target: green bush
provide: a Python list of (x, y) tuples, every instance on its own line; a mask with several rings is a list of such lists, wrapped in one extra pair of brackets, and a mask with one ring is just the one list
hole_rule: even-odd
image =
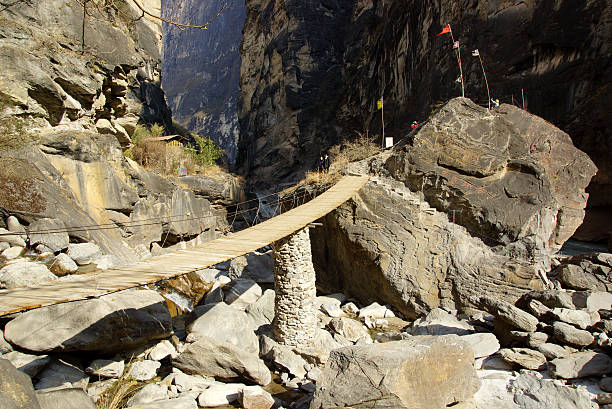
[(191, 147), (185, 148), (193, 157), (199, 165), (204, 166), (209, 166), (214, 165), (217, 160), (222, 156), (222, 150), (211, 141), (210, 139), (196, 136), (194, 135), (197, 147), (195, 148)]

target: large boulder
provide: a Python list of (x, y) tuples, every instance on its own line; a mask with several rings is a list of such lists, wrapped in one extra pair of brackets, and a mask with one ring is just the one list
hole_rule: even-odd
[(96, 409), (96, 405), (92, 399), (80, 388), (67, 388), (53, 391), (37, 392), (37, 396), (41, 409), (55, 409), (59, 408), (64, 409)]
[[(130, 348), (148, 341), (169, 336), (172, 330), (171, 319), (164, 299), (152, 290), (128, 290), (107, 295), (94, 299), (54, 305), (26, 312), (6, 324), (5, 331), (5, 338), (13, 344), (26, 349), (39, 352), (52, 351), (99, 351), (111, 352)], [(32, 328), (38, 329), (33, 333)]]
[(574, 256), (564, 260), (551, 274), (557, 278), (564, 288), (575, 290), (606, 291), (612, 291), (612, 255), (608, 253), (594, 253)]
[(514, 395), (513, 400), (521, 408), (529, 409), (534, 408), (577, 409), (592, 409), (591, 402), (589, 393), (585, 390), (564, 385), (549, 379), (543, 379), (539, 373), (521, 373), (516, 379), (512, 381), (509, 389)]
[(325, 218), (323, 227), (312, 230), (313, 259), (318, 268), (317, 282), (327, 291), (333, 291), (344, 285), (347, 292), (366, 303), (382, 298), (412, 318), (441, 305), (455, 309), (467, 303), (465, 296), (488, 293), (512, 303), (527, 289), (541, 289), (545, 286), (536, 270), (548, 270), (550, 258), (573, 233), (582, 221), (587, 198), (584, 189), (597, 170), (589, 158), (573, 146), (568, 135), (541, 119), (517, 108), (505, 105), (494, 111), (489, 111), (464, 98), (456, 98), (444, 105), (421, 127), (393, 149), (353, 165), (349, 171), (371, 174), (371, 180), (353, 199)]
[[(544, 288), (533, 266), (516, 259), (497, 254), (479, 239), (471, 236), (464, 228), (452, 223), (452, 217), (436, 211), (426, 212), (420, 207), (429, 207), (402, 183), (390, 178), (377, 176), (372, 178), (353, 198), (325, 217), (322, 226), (311, 229), (311, 241), (318, 288), (326, 292), (342, 291), (360, 300), (364, 306), (382, 300), (398, 310), (408, 318), (415, 319), (438, 307), (454, 309), (472, 305), (469, 297), (484, 294), (512, 303), (527, 291)], [(370, 166), (375, 168), (375, 158)]]
[(199, 336), (204, 336), (212, 338), (219, 342), (231, 344), (247, 352), (253, 353), (257, 353), (259, 347), (258, 340), (253, 330), (253, 322), (245, 312), (221, 302), (197, 307), (192, 313), (196, 318), (193, 322), (188, 325), (186, 329), (190, 339), (198, 339)]
[(612, 360), (607, 354), (590, 351), (576, 352), (564, 357), (556, 358), (550, 362), (551, 368), (551, 374), (556, 377), (567, 379), (582, 378), (592, 376), (600, 376), (612, 373)]
[(247, 352), (230, 343), (219, 341), (202, 335), (197, 341), (189, 345), (186, 350), (179, 355), (177, 359), (173, 361), (173, 365), (188, 374), (196, 374), (208, 376), (213, 376), (218, 379), (228, 381), (241, 380), (262, 385), (266, 385), (271, 382), (270, 372), (264, 363), (259, 358), (257, 354)]
[(38, 244), (42, 244), (48, 248), (53, 252), (58, 252), (68, 247), (69, 241), (69, 236), (67, 232), (65, 223), (60, 220), (49, 218), (45, 218), (34, 221), (28, 227), (30, 234), (30, 245), (35, 246)]
[(41, 409), (35, 393), (30, 377), (22, 372), (17, 370), (8, 360), (0, 359), (0, 407), (7, 409)]
[(35, 389), (43, 391), (48, 390), (52, 390), (68, 388), (79, 388), (85, 391), (89, 382), (89, 377), (77, 362), (66, 359), (56, 359), (41, 372), (37, 377), (38, 381), (35, 385)]
[(405, 181), (412, 190), (422, 191), (430, 205), (448, 213), (456, 209), (455, 221), (489, 244), (513, 247), (514, 254), (528, 257), (544, 251), (544, 255), (557, 251), (582, 222), (587, 198), (584, 190), (597, 169), (587, 155), (574, 147), (569, 136), (543, 119), (510, 105), (504, 105), (499, 109), (491, 112), (464, 98), (455, 98), (447, 103), (422, 126), (404, 148), (397, 150), (387, 163), (387, 167), (397, 179)]
[(52, 273), (51, 273), (45, 265), (33, 262), (23, 259), (19, 259), (0, 268), (0, 288), (10, 288), (30, 286), (35, 286), (40, 283), (52, 280), (56, 280), (58, 278)]
[(352, 407), (356, 409), (375, 408), (397, 409), (402, 408), (443, 408), (451, 404), (469, 399), (481, 386), (473, 366), (473, 351), (455, 336), (420, 336), (407, 340), (360, 346), (347, 347), (332, 351), (329, 361), (318, 380), (315, 394), (310, 406), (311, 409), (326, 409)]

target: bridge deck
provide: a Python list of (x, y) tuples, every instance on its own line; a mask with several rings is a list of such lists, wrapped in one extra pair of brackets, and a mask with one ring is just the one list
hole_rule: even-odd
[(112, 268), (89, 274), (72, 276), (71, 280), (50, 281), (35, 287), (24, 287), (0, 290), (0, 316), (12, 313), (54, 304), (96, 297), (113, 292), (160, 281), (212, 266), (219, 263), (249, 253), (274, 242), (304, 227), (327, 214), (352, 197), (368, 180), (368, 176), (346, 176), (324, 193), (310, 201), (287, 212), (247, 229), (210, 241), (189, 249), (177, 251), (154, 257), (123, 267)]

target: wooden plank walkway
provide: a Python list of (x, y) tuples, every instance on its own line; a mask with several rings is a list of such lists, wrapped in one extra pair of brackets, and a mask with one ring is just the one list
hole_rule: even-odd
[(72, 276), (68, 281), (50, 281), (35, 287), (24, 287), (0, 290), (0, 316), (12, 313), (60, 303), (98, 297), (105, 294), (160, 281), (212, 266), (219, 263), (249, 253), (274, 242), (304, 227), (327, 214), (352, 197), (368, 180), (368, 176), (345, 176), (326, 192), (306, 203), (287, 212), (249, 228), (202, 244), (192, 248), (173, 252), (143, 260), (128, 266), (113, 268), (89, 274)]

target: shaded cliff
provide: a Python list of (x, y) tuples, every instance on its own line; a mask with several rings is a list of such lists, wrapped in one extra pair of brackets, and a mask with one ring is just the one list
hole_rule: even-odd
[[(183, 30), (168, 24), (164, 24), (163, 49), (163, 88), (167, 95), (175, 120), (198, 134), (209, 137), (226, 151), (230, 163), (234, 163), (237, 150), (236, 146), (239, 132), (236, 108), (239, 83), (240, 63), (239, 45), (241, 40), (241, 32), (245, 16), (245, 7), (243, 2), (235, 1), (205, 30), (191, 29)], [(222, 6), (223, 1), (202, 2), (194, 0), (168, 0), (163, 3), (162, 13), (166, 18), (183, 23), (201, 24), (211, 19)]]
[(610, 125), (611, 54), (609, 49), (611, 5), (604, 0), (578, 1), (470, 1), (446, 2), (394, 1), (384, 2), (363, 0), (351, 3), (329, 0), (289, 1), (247, 0), (247, 19), (244, 30), (239, 117), (241, 128), (239, 159), (245, 173), (254, 181), (272, 183), (296, 177), (294, 171), (312, 168), (320, 151), (341, 140), (355, 136), (356, 132), (379, 134), (381, 120), (374, 103), (383, 94), (385, 98), (385, 131), (388, 136), (403, 137), (413, 119), (424, 120), (438, 104), (461, 94), (460, 84), (456, 82), (459, 72), (448, 35), (436, 37), (445, 24), (450, 23), (461, 46), (466, 96), (485, 104), (487, 95), (478, 59), (471, 56), (472, 49), (479, 48), (486, 68), (492, 96), (504, 102), (521, 104), (523, 91), (528, 110), (552, 122), (570, 135), (575, 145), (589, 154), (600, 170), (590, 186), (592, 204), (609, 209), (612, 205), (609, 192), (612, 172)]

